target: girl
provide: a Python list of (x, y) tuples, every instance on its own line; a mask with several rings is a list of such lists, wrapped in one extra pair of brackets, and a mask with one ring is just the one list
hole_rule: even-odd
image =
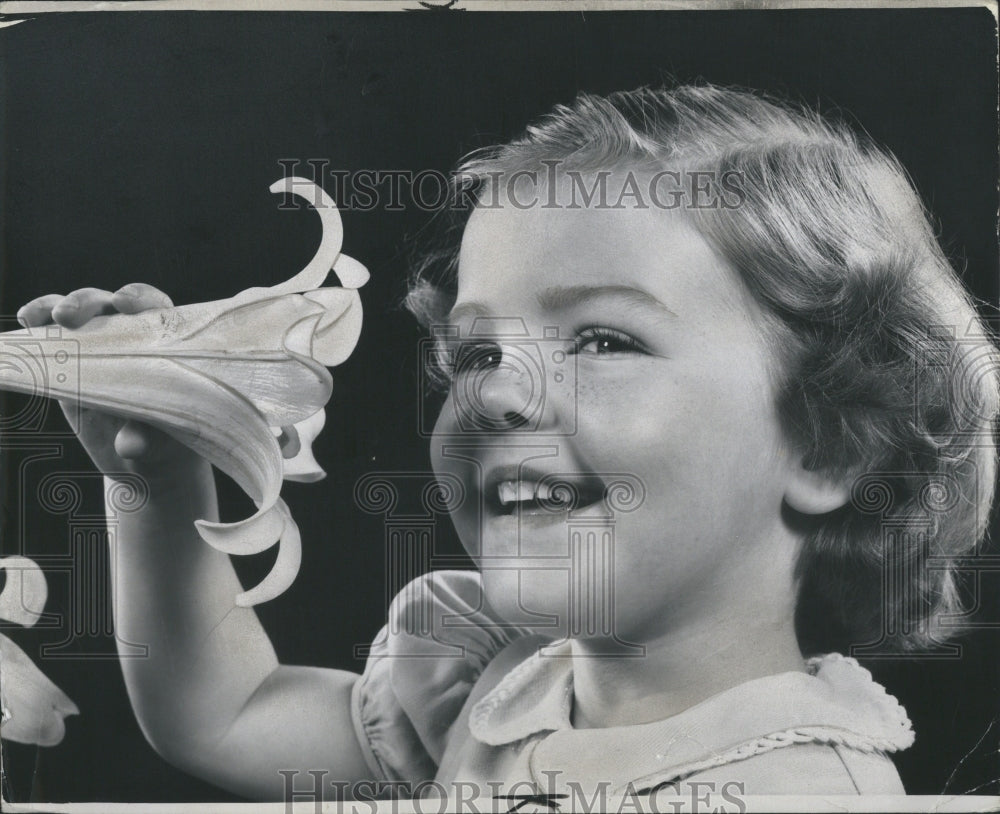
[[(359, 793), (354, 780), (433, 782), (450, 794), (507, 800), (521, 794), (666, 794), (700, 781), (750, 794), (903, 793), (889, 756), (914, 740), (906, 712), (853, 660), (835, 652), (895, 635), (897, 647), (918, 648), (941, 638), (938, 619), (959, 609), (951, 559), (974, 549), (983, 534), (995, 480), (991, 428), (998, 408), (996, 353), (932, 232), (917, 196), (894, 159), (841, 126), (751, 93), (699, 86), (582, 97), (532, 126), (520, 140), (472, 156), (456, 173), (456, 245), (432, 256), (416, 275), (408, 303), (438, 337), (448, 391), (431, 444), (435, 472), (465, 490), (450, 505), (456, 529), (481, 570), (427, 574), (398, 595), (363, 674), (280, 664), (253, 610), (231, 607), (239, 587), (229, 559), (200, 542), (192, 522), (217, 515), (211, 468), (186, 449), (148, 428), (88, 412), (79, 437), (102, 472), (136, 471), (150, 481), (150, 500), (141, 511), (119, 518), (116, 612), (119, 640), (149, 642), (150, 658), (121, 661), (134, 711), (150, 743), (172, 764), (246, 796), (275, 799), (288, 790), (282, 770), (325, 772), (344, 794)], [(31, 302), (18, 314), (24, 323), (78, 326), (98, 312), (169, 306), (161, 292), (135, 284), (113, 294), (90, 289)], [(884, 575), (905, 579), (905, 590), (882, 595)]]

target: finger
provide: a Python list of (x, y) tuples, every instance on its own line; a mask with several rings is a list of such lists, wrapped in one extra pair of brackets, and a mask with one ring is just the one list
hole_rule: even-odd
[(20, 308), (16, 315), (18, 322), (25, 328), (40, 326), (50, 322), (52, 309), (64, 298), (62, 294), (48, 294), (32, 300)]
[(117, 311), (127, 314), (132, 314), (151, 309), (172, 307), (173, 303), (169, 296), (153, 286), (142, 283), (132, 283), (121, 288), (112, 295), (112, 305)]
[(154, 426), (142, 422), (129, 420), (122, 425), (115, 438), (115, 450), (119, 457), (135, 463), (135, 471), (147, 477), (155, 477), (158, 472), (174, 471), (182, 461), (186, 462), (199, 459), (197, 454), (162, 430)]
[(149, 451), (150, 439), (145, 425), (132, 421), (126, 421), (115, 436), (114, 447), (117, 454), (123, 459), (132, 460), (142, 457)]
[(52, 319), (63, 327), (72, 328), (78, 328), (95, 316), (102, 314), (109, 314), (114, 312), (111, 292), (95, 288), (83, 288), (73, 291), (68, 295), (52, 309)]

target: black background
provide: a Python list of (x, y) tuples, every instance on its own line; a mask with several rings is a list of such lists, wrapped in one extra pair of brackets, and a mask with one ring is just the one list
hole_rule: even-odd
[[(465, 150), (516, 135), (529, 120), (582, 90), (605, 92), (674, 77), (761, 88), (847, 114), (898, 155), (938, 219), (942, 241), (974, 293), (991, 304), (997, 301), (997, 84), (993, 19), (987, 9), (500, 13), (130, 13), (48, 14), (0, 32), (2, 55), (2, 298), (3, 330), (17, 327), (9, 315), (33, 296), (93, 285), (111, 289), (139, 279), (164, 288), (178, 304), (226, 297), (248, 286), (275, 284), (309, 261), (319, 236), (318, 218), (310, 211), (280, 211), (267, 186), (284, 174), (278, 159), (328, 158), (333, 169), (448, 169)], [(315, 454), (331, 474), (321, 485), (288, 484), (284, 491), (306, 541), (302, 572), (290, 592), (258, 609), (283, 661), (361, 670), (351, 646), (372, 639), (386, 604), (382, 519), (359, 512), (351, 498), (355, 482), (369, 471), (426, 471), (425, 441), (418, 434), (418, 328), (399, 308), (409, 254), (429, 216), (411, 206), (404, 212), (344, 212), (345, 251), (370, 267), (364, 334), (353, 357), (335, 372), (335, 392)], [(79, 658), (41, 660), (39, 646), (66, 639), (65, 625), (8, 631), (80, 707), (59, 747), (36, 749), (5, 742), (6, 796), (17, 800), (140, 801), (227, 800), (231, 797), (169, 768), (148, 748), (131, 715), (110, 636), (82, 637), (67, 649)], [(1000, 698), (996, 631), (982, 630), (964, 640), (961, 660), (868, 663), (908, 709), (917, 733), (916, 746), (896, 758), (909, 793), (996, 793), (1000, 766), (993, 723)], [(70, 437), (59, 456), (31, 464), (30, 450), (6, 448), (3, 457), (3, 539), (6, 553), (22, 550), (40, 561), (68, 551), (68, 518), (38, 509), (33, 491), (46, 473), (88, 471), (86, 458)], [(69, 577), (52, 573), (48, 611), (70, 618)], [(90, 477), (76, 516), (101, 515), (100, 480)], [(995, 580), (986, 574), (981, 621), (998, 621)], [(235, 488), (223, 485), (224, 515), (245, 516), (247, 505)], [(459, 552), (448, 525), (440, 525), (439, 551)], [(267, 571), (267, 555), (239, 566), (251, 578)], [(62, 432), (62, 417), (52, 412), (42, 429)], [(23, 409), (24, 399), (10, 396), (4, 414)]]

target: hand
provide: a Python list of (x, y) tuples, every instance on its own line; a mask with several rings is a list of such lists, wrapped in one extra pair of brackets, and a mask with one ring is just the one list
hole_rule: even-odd
[[(198, 455), (163, 432), (147, 424), (129, 420), (93, 409), (77, 409), (75, 404), (61, 402), (63, 411), (87, 452), (98, 468), (106, 474), (133, 472), (146, 476), (186, 472), (188, 467), (206, 464)], [(65, 296), (57, 294), (45, 295), (29, 302), (18, 311), (17, 318), (24, 327), (33, 327), (53, 323), (72, 329), (79, 328), (95, 316), (117, 313), (132, 314), (155, 308), (172, 307), (172, 302), (166, 294), (147, 284), (134, 283), (125, 286), (114, 293), (96, 288), (81, 288)]]

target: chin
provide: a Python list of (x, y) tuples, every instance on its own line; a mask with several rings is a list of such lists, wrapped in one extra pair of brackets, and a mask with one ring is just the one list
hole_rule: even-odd
[(540, 634), (560, 639), (565, 633), (569, 616), (568, 581), (566, 571), (517, 568), (494, 569), (486, 568), (482, 573), (482, 581), (486, 600), (492, 609), (507, 623), (533, 628)]
[(487, 569), (482, 572), (485, 597), (491, 608), (507, 623), (531, 628), (536, 633), (552, 639), (575, 638), (596, 640), (621, 637), (621, 627), (627, 621), (622, 614), (623, 608), (613, 609), (601, 591), (571, 591), (569, 574), (566, 570), (512, 569)]

